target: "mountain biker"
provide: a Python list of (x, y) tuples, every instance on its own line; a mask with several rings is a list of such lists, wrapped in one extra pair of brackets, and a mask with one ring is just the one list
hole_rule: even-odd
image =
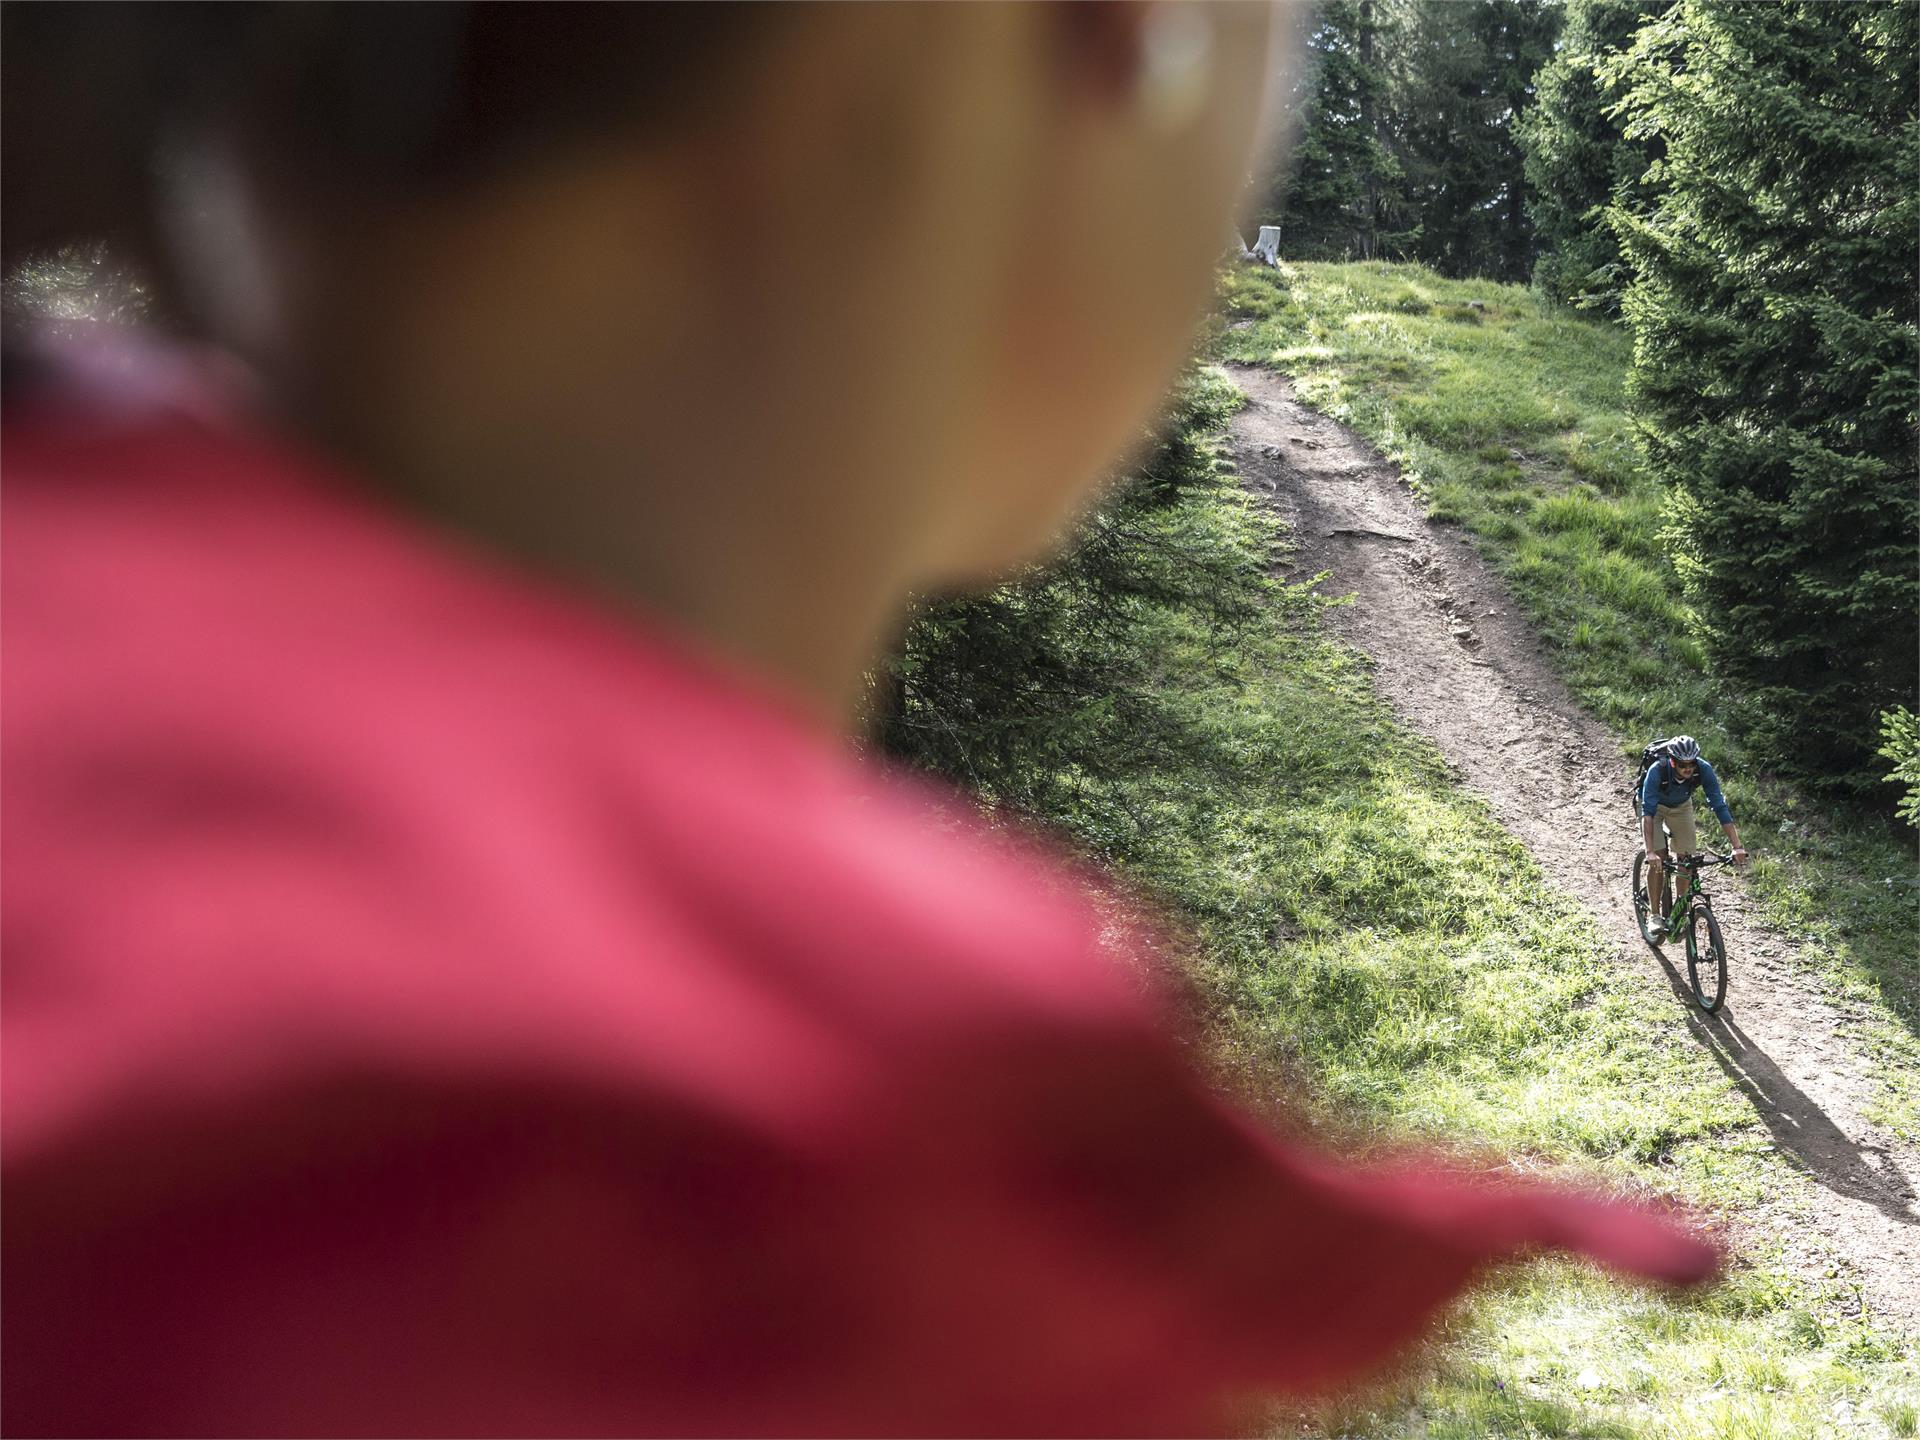
[(1696, 739), (1683, 734), (1663, 743), (1658, 757), (1644, 774), (1640, 794), (1643, 839), (1647, 861), (1647, 895), (1664, 917), (1665, 901), (1661, 832), (1663, 827), (1670, 836), (1676, 857), (1683, 860), (1697, 849), (1697, 832), (1692, 797), (1695, 790), (1702, 787), (1738, 862), (1748, 858), (1713, 768), (1703, 757)]

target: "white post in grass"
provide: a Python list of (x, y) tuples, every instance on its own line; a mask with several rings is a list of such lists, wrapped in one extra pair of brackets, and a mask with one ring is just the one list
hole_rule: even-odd
[(1253, 252), (1254, 258), (1277, 268), (1280, 263), (1278, 248), (1280, 241), (1281, 227), (1277, 225), (1262, 225)]

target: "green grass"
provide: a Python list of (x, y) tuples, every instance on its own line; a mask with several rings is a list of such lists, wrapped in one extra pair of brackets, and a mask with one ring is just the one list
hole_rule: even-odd
[[(1359, 1150), (1416, 1138), (1515, 1169), (1591, 1177), (1635, 1194), (1676, 1196), (1725, 1217), (1764, 1203), (1789, 1218), (1818, 1204), (1822, 1193), (1776, 1151), (1759, 1119), (1672, 1009), (1648, 1007), (1591, 918), (1551, 890), (1525, 852), (1451, 779), (1437, 752), (1400, 729), (1372, 691), (1364, 662), (1323, 635), (1311, 587), (1274, 585), (1271, 624), (1224, 647), (1205, 618), (1171, 606), (1143, 630), (1148, 673), (1214, 753), (1236, 756), (1236, 780), (1204, 779), (1177, 753), (1127, 779), (1126, 806), (1142, 820), (1123, 849), (1069, 803), (1051, 818), (1108, 855), (1185, 919), (1201, 1017), (1223, 1085), (1261, 1093), (1277, 1071), (1307, 1080), (1304, 1122)], [(1793, 1279), (1778, 1256), (1754, 1251), (1710, 1294), (1680, 1299), (1613, 1284), (1572, 1263), (1522, 1269), (1462, 1307), (1437, 1345), (1397, 1380), (1330, 1407), (1264, 1411), (1252, 1428), (1275, 1435), (1403, 1440), (1435, 1436), (1882, 1437), (1920, 1401), (1920, 1366), (1911, 1341), (1875, 1323), (1838, 1279), (1824, 1287)], [(1270, 514), (1225, 489), (1212, 522), (1259, 554), (1284, 543)]]
[(1277, 271), (1237, 265), (1221, 281), (1224, 310), (1252, 323), (1219, 335), (1218, 354), (1286, 371), (1305, 401), (1353, 425), (1401, 465), (1434, 517), (1465, 526), (1505, 578), (1549, 645), (1575, 694), (1620, 738), (1623, 755), (1653, 736), (1685, 731), (1699, 736), (1722, 774), (1745, 841), (1759, 856), (1747, 884), (1769, 919), (1798, 939), (1803, 965), (1855, 1018), (1860, 1044), (1883, 1061), (1875, 1118), (1908, 1139), (1920, 1139), (1920, 872), (1911, 838), (1875, 817), (1826, 810), (1788, 783), (1755, 771), (1729, 725), (1733, 706), (1721, 693), (1660, 535), (1676, 519), (1642, 462), (1623, 387), (1631, 342), (1619, 328), (1550, 308), (1524, 287), (1444, 279), (1416, 265), (1298, 264)]
[(1536, 1272), (1453, 1327), (1447, 1352), (1428, 1373), (1381, 1396), (1306, 1415), (1274, 1415), (1268, 1428), (1276, 1434), (1451, 1437), (1527, 1436), (1658, 1437), (1668, 1440), (1894, 1435), (1906, 1398), (1887, 1380), (1889, 1353), (1883, 1340), (1862, 1326), (1828, 1333), (1814, 1314), (1760, 1279), (1746, 1278), (1684, 1311), (1648, 1297), (1623, 1299), (1589, 1275), (1565, 1268)]

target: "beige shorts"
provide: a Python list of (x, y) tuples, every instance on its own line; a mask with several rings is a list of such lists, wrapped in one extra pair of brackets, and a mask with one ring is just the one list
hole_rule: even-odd
[(1679, 807), (1657, 806), (1656, 819), (1665, 826), (1672, 838), (1671, 847), (1675, 855), (1683, 857), (1694, 853), (1698, 847), (1697, 834), (1693, 804), (1691, 800)]

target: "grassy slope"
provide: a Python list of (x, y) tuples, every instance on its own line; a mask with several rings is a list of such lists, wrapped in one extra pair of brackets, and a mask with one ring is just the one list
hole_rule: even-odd
[(1302, 264), (1277, 272), (1238, 266), (1223, 282), (1227, 310), (1255, 323), (1221, 338), (1224, 355), (1273, 365), (1295, 377), (1302, 399), (1351, 423), (1404, 466), (1436, 516), (1460, 522), (1475, 535), (1552, 647), (1575, 693), (1633, 749), (1652, 736), (1686, 731), (1698, 735), (1721, 771), (1745, 841), (1759, 855), (1749, 883), (1778, 925), (1811, 941), (1801, 953), (1820, 981), (1856, 1015), (1861, 1042), (1882, 1059), (1885, 1093), (1875, 1117), (1909, 1138), (1920, 1138), (1920, 987), (1920, 870), (1912, 847), (1876, 822), (1827, 813), (1790, 786), (1755, 774), (1724, 722), (1738, 704), (1716, 688), (1708, 657), (1694, 640), (1662, 542), (1663, 493), (1642, 468), (1623, 390), (1631, 342), (1621, 330), (1548, 308), (1524, 288), (1443, 279), (1416, 265)]
[[(1722, 1073), (1668, 1014), (1645, 1011), (1590, 921), (1570, 904), (1512, 880), (1541, 878), (1532, 863), (1449, 778), (1436, 753), (1398, 729), (1372, 693), (1362, 664), (1319, 632), (1316, 598), (1300, 587), (1274, 587), (1275, 627), (1224, 650), (1203, 623), (1170, 609), (1153, 626), (1151, 647), (1165, 694), (1246, 765), (1238, 787), (1196, 782), (1171, 755), (1160, 772), (1140, 775), (1130, 805), (1148, 819), (1126, 865), (1185, 913), (1197, 933), (1194, 966), (1226, 1076), (1279, 1063), (1310, 1075), (1342, 1129), (1388, 1141), (1412, 1133), (1498, 1148), (1520, 1166), (1576, 1166), (1630, 1189), (1687, 1196), (1710, 1207), (1748, 1207), (1791, 1187), (1785, 1164)], [(1762, 1257), (1710, 1296), (1677, 1302), (1610, 1285), (1573, 1266), (1530, 1270), (1456, 1316), (1449, 1344), (1397, 1388), (1331, 1412), (1265, 1416), (1274, 1433), (1379, 1437), (1568, 1435), (1801, 1437), (1911, 1435), (1920, 1416), (1920, 1384), (1911, 1345), (1863, 1320), (1843, 1288), (1799, 1285)], [(1257, 551), (1282, 542), (1270, 517), (1227, 488), (1213, 522)]]

